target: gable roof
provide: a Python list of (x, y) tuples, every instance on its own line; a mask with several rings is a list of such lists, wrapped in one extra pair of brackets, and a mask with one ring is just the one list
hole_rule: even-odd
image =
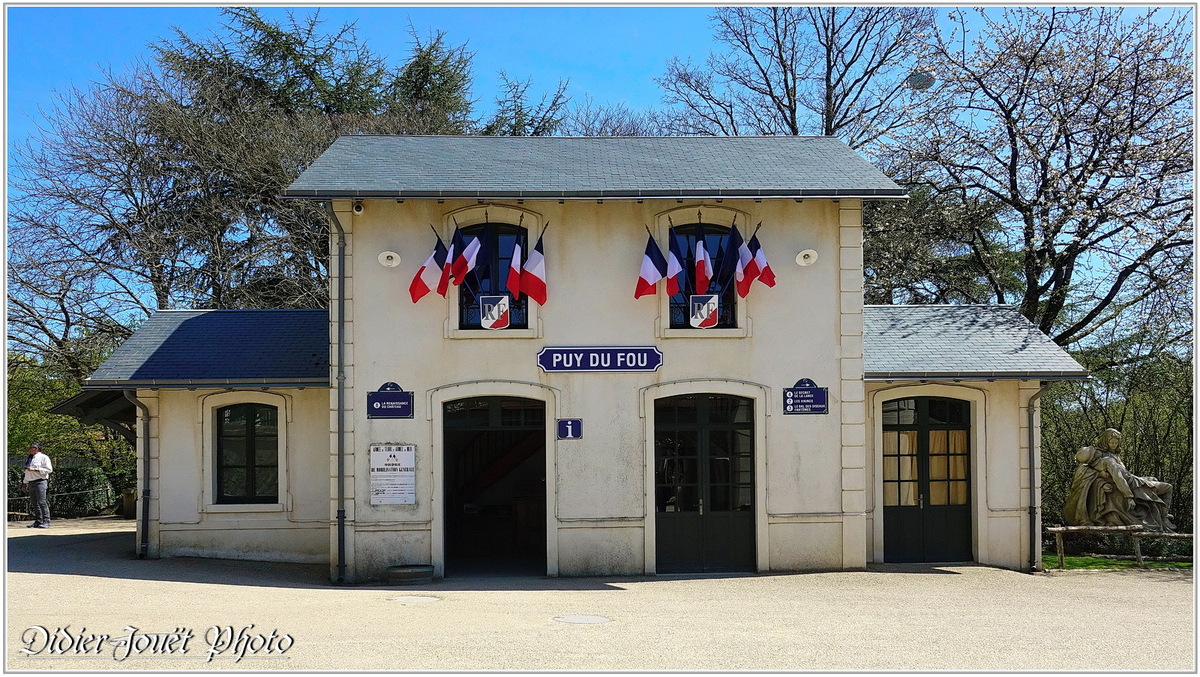
[(84, 388), (179, 387), (259, 387), (264, 386), (329, 387), (329, 319), (326, 310), (166, 310), (152, 314), (101, 366), (84, 384)]
[(1088, 378), (1088, 371), (1011, 306), (962, 305), (911, 305), (907, 306), (864, 306), (864, 370), (866, 380), (958, 378), (974, 379), (1019, 378), (1046, 380)]
[(905, 198), (907, 192), (835, 137), (503, 137), (481, 136), (357, 136), (340, 136), (283, 194), (287, 197), (322, 198), (507, 198), (550, 199), (687, 197), (691, 198), (776, 197), (798, 198), (813, 197)]

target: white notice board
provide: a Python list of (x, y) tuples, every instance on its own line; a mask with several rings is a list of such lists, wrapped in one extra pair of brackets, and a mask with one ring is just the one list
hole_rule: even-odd
[(393, 444), (371, 444), (370, 449), (370, 469), (371, 505), (400, 504), (415, 504), (415, 445)]

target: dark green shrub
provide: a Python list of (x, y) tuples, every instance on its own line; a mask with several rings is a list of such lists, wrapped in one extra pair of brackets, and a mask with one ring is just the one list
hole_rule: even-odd
[[(60, 467), (52, 473), (47, 487), (48, 497), (52, 518), (64, 518), (94, 515), (113, 505), (116, 495), (105, 474), (99, 467)], [(25, 517), (32, 513), (27, 493), (20, 491), (25, 470), (19, 466), (10, 466), (8, 470), (7, 492), (9, 503), (8, 511), (10, 516)]]

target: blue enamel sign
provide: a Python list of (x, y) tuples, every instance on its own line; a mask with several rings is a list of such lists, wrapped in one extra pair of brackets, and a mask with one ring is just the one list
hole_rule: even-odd
[(573, 347), (547, 347), (542, 349), (537, 356), (538, 365), (545, 372), (655, 372), (663, 365), (663, 354), (654, 346), (608, 347), (575, 346)]
[(379, 391), (367, 392), (367, 418), (392, 418), (409, 419), (414, 418), (414, 394), (410, 391), (403, 391), (396, 383), (389, 382), (382, 385)]
[(583, 433), (582, 419), (557, 419), (557, 439), (562, 440), (582, 439)]
[(801, 379), (793, 387), (784, 389), (784, 414), (828, 414), (828, 388), (816, 386), (814, 382), (808, 379)]

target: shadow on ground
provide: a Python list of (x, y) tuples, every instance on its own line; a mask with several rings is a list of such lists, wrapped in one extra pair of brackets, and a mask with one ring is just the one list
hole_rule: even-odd
[[(190, 557), (138, 560), (136, 534), (126, 526), (111, 526), (95, 521), (87, 531), (75, 529), (68, 533), (51, 530), (7, 538), (8, 572), (16, 573), (75, 575), (109, 578), (288, 588), (340, 588), (329, 580), (329, 570), (326, 565), (214, 559)], [(715, 574), (679, 574), (651, 576), (549, 578), (535, 575), (491, 575), (472, 571), (464, 576), (451, 576), (439, 581), (414, 585), (387, 585), (379, 581), (356, 584), (349, 587), (395, 590), (619, 590), (621, 585), (634, 582), (806, 575), (818, 575), (831, 572)], [(951, 567), (972, 566), (968, 564), (873, 564), (868, 566), (867, 573), (888, 573), (958, 575)]]

